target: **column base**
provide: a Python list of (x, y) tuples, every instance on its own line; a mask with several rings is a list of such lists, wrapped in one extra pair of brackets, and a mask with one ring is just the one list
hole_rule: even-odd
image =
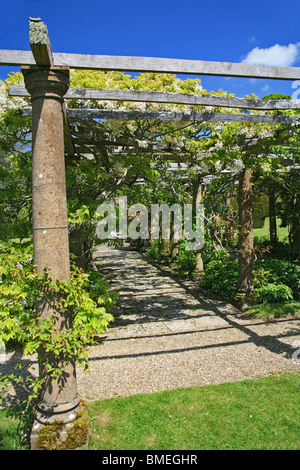
[(87, 408), (82, 400), (77, 407), (64, 413), (56, 414), (49, 419), (47, 423), (43, 423), (36, 419), (35, 420), (32, 427), (30, 439), (30, 450), (88, 450), (88, 421)]
[(248, 293), (242, 292), (240, 291), (235, 295), (233, 300), (232, 301), (232, 302), (236, 307), (242, 311), (244, 311), (249, 307), (255, 304), (257, 302), (256, 301), (252, 292)]
[(70, 401), (56, 405), (56, 404), (51, 405), (41, 400), (38, 404), (37, 409), (35, 414), (37, 421), (43, 424), (50, 424), (54, 422), (59, 421), (66, 423), (72, 422), (76, 417), (76, 411), (81, 401), (80, 397), (77, 393), (74, 398)]

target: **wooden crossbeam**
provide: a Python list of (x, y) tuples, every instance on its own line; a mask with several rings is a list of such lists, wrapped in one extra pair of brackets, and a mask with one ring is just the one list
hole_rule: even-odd
[(89, 89), (70, 88), (66, 96), (67, 99), (89, 99), (112, 100), (140, 102), (172, 103), (176, 104), (193, 105), (212, 106), (236, 108), (265, 110), (288, 109), (300, 109), (300, 100), (260, 100), (222, 96), (189, 94), (185, 93), (161, 92), (126, 90)]
[[(66, 66), (71, 68), (82, 69), (115, 70), (133, 72), (155, 72), (190, 75), (221, 76), (287, 80), (300, 80), (300, 67), (285, 67), (238, 63), (208, 61), (168, 58), (117, 56), (64, 53), (53, 53), (53, 61), (55, 66)], [(32, 55), (28, 51), (12, 50), (0, 50), (0, 65), (34, 65), (35, 61)]]
[(32, 65), (36, 65), (36, 64), (32, 51), (15, 50), (11, 50), (1, 49), (0, 52), (0, 65), (11, 66)]
[(206, 113), (194, 112), (190, 113), (172, 112), (123, 111), (118, 111), (94, 109), (67, 109), (68, 118), (93, 118), (112, 119), (135, 120), (174, 121), (197, 122), (203, 122), (207, 121), (214, 122), (232, 122), (265, 123), (287, 123), (300, 122), (300, 116), (272, 115), (243, 114), (204, 112)]
[[(90, 139), (84, 134), (78, 136), (78, 143), (79, 147), (92, 148), (98, 148), (98, 143), (104, 144), (105, 146), (120, 147), (128, 147), (138, 149), (141, 153), (150, 151), (163, 152), (174, 152), (181, 151), (182, 153), (182, 148), (175, 144), (168, 142), (162, 142), (142, 141), (135, 138), (130, 138), (122, 136), (118, 136), (114, 137), (107, 134), (94, 132)], [(77, 144), (76, 138), (74, 139), (75, 146)]]
[[(148, 102), (190, 105), (213, 106), (219, 107), (262, 110), (277, 110), (300, 109), (300, 100), (260, 100), (222, 96), (208, 95), (201, 95), (181, 93), (158, 92), (127, 90), (96, 89), (76, 88), (70, 88), (65, 95), (64, 99), (92, 99), (109, 101)], [(21, 96), (26, 97), (30, 95), (23, 85), (11, 85), (9, 88), (9, 96)]]
[[(281, 123), (283, 124), (300, 123), (300, 116), (274, 115), (262, 115), (241, 113), (237, 114), (231, 113), (221, 113), (207, 112), (203, 113), (197, 112), (188, 113), (172, 112), (131, 111), (118, 111), (95, 109), (88, 109), (84, 108), (80, 109), (74, 109), (70, 108), (65, 110), (69, 119), (110, 119), (133, 120), (173, 121), (196, 122), (231, 122), (254, 123), (267, 123), (274, 124)], [(25, 108), (24, 113), (23, 111), (24, 116), (30, 116), (30, 108)]]

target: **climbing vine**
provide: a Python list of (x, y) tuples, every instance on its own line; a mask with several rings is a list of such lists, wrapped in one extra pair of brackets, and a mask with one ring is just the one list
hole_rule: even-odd
[[(0, 398), (2, 402), (12, 383), (20, 384), (27, 390), (26, 403), (33, 409), (46, 379), (57, 380), (63, 373), (63, 364), (73, 361), (87, 371), (89, 367), (88, 346), (95, 344), (96, 339), (106, 331), (109, 323), (113, 321), (113, 317), (109, 312), (117, 297), (117, 293), (111, 290), (109, 284), (103, 280), (98, 272), (86, 273), (72, 264), (70, 283), (64, 280), (52, 281), (47, 270), (42, 273), (38, 273), (32, 261), (32, 243), (16, 243), (9, 246), (1, 245), (0, 260), (0, 341), (6, 345), (12, 342), (22, 347), (23, 356), (37, 354), (45, 372), (42, 376), (35, 378), (33, 374), (25, 378), (18, 365), (15, 371), (2, 376), (0, 380)], [(38, 318), (35, 309), (37, 300), (53, 301), (54, 313), (49, 320)], [(63, 315), (70, 317), (70, 328), (60, 332), (56, 320)]]

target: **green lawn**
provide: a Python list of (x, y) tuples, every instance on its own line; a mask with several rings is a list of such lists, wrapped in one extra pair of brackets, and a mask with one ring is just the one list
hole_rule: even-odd
[[(216, 385), (188, 388), (143, 395), (137, 395), (124, 398), (120, 397), (92, 402), (88, 406), (90, 432), (89, 450), (230, 450), (259, 449), (263, 450), (300, 449), (300, 374), (283, 374), (259, 379)], [(16, 422), (5, 416), (5, 410), (0, 413), (0, 450), (17, 448), (15, 436)]]
[(300, 300), (290, 300), (292, 301), (287, 301), (270, 304), (260, 304), (249, 307), (246, 311), (248, 313), (253, 317), (260, 318), (265, 316), (278, 317), (284, 317), (288, 315), (295, 315), (300, 316)]
[[(264, 222), (264, 226), (262, 228), (258, 228), (254, 229), (254, 236), (259, 237), (265, 238), (269, 238), (270, 237), (269, 226), (269, 217), (266, 217)], [(282, 241), (288, 237), (288, 227), (280, 227), (281, 219), (276, 218), (277, 232), (277, 236), (279, 241)]]

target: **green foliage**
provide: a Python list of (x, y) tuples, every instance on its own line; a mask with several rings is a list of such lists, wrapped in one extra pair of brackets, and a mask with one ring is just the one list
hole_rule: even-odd
[(265, 219), (268, 214), (268, 202), (267, 198), (263, 197), (262, 197), (258, 199), (260, 200), (255, 201), (253, 208), (253, 223), (254, 229), (263, 227)]
[(31, 222), (30, 218), (31, 210), (31, 154), (28, 150), (28, 129), (26, 125), (27, 120), (24, 121), (19, 110), (11, 110), (5, 112), (0, 118), (0, 209), (1, 213), (0, 228), (0, 240), (8, 240), (13, 236), (21, 238), (27, 238), (31, 229)]
[(255, 288), (259, 289), (263, 287), (268, 284), (281, 285), (285, 285), (291, 289), (294, 298), (296, 299), (299, 297), (300, 285), (300, 271), (298, 267), (292, 263), (288, 261), (284, 260), (272, 259), (263, 259), (254, 263), (254, 276)]
[(209, 261), (204, 268), (205, 275), (204, 276), (200, 283), (202, 287), (226, 298), (232, 298), (237, 290), (238, 268), (238, 260), (231, 260), (228, 253), (224, 250), (221, 250), (214, 252)]
[[(201, 81), (199, 78), (182, 80), (173, 74), (159, 73), (144, 73), (131, 77), (131, 75), (122, 72), (114, 71), (107, 72), (87, 70), (71, 70), (71, 87), (82, 88), (96, 88), (119, 89), (126, 89), (156, 91), (160, 91), (164, 90), (170, 92), (197, 93), (204, 92), (200, 85)], [(95, 100), (94, 100), (95, 104), (100, 104)]]
[(275, 317), (283, 317), (291, 315), (295, 315), (300, 313), (300, 301), (294, 300), (289, 301), (285, 300), (285, 301), (273, 303), (263, 303), (257, 304), (253, 306), (248, 307), (246, 311), (248, 313), (253, 317), (260, 318), (268, 316)]
[(88, 273), (88, 284), (86, 288), (88, 293), (94, 302), (99, 305), (103, 305), (107, 311), (110, 311), (112, 307), (116, 302), (118, 298), (118, 294), (116, 290), (111, 290), (109, 282), (102, 279), (101, 274), (97, 271), (93, 271)]
[(289, 245), (285, 238), (282, 240), (277, 240), (273, 247), (271, 244), (269, 236), (254, 236), (254, 247), (256, 255), (260, 258), (260, 253), (269, 253), (272, 258), (277, 259), (282, 259), (289, 260)]
[(0, 86), (0, 209), (1, 213), (0, 228), (0, 240), (8, 240), (11, 238), (28, 238), (31, 228), (31, 154), (30, 150), (31, 144), (31, 119), (22, 117), (22, 107), (29, 104), (30, 100), (21, 98), (9, 97), (7, 93), (8, 85), (19, 83), (23, 81), (23, 76), (19, 73), (8, 77), (5, 85)]
[[(279, 302), (283, 300), (295, 299), (299, 298), (300, 284), (300, 270), (293, 264), (285, 260), (269, 259), (263, 259), (255, 262), (254, 269), (254, 294), (258, 301), (263, 302)], [(238, 259), (230, 259), (229, 254), (224, 250), (220, 250), (211, 256), (209, 262), (204, 266), (205, 274), (200, 283), (202, 287), (215, 293), (223, 297), (231, 299), (237, 294), (238, 268)]]
[(255, 289), (254, 295), (260, 302), (265, 303), (275, 303), (279, 302), (293, 299), (293, 293), (291, 288), (284, 284), (274, 284), (268, 283), (259, 288)]
[[(17, 244), (7, 247), (1, 246), (0, 261), (0, 341), (6, 342), (13, 341), (22, 345), (24, 355), (38, 353), (48, 375), (55, 379), (62, 374), (61, 366), (56, 369), (53, 361), (49, 362), (47, 357), (64, 358), (65, 364), (74, 360), (88, 371), (88, 361), (87, 346), (94, 343), (98, 335), (102, 335), (113, 318), (108, 311), (116, 300), (116, 293), (110, 290), (107, 282), (102, 280), (99, 273), (85, 273), (74, 266), (72, 268), (70, 283), (63, 280), (52, 281), (46, 269), (42, 274), (37, 272), (32, 262), (32, 246), (28, 244)], [(51, 302), (54, 307), (54, 312), (49, 320), (40, 318), (36, 315), (35, 306), (37, 301)], [(46, 378), (40, 377), (27, 384), (30, 394), (30, 400), (36, 398)], [(56, 321), (60, 316), (71, 318), (71, 327), (65, 331), (58, 331)], [(10, 380), (19, 381), (23, 378), (13, 374), (1, 377), (1, 383), (4, 388), (8, 385)], [(45, 354), (41, 356), (41, 349)]]
[(162, 259), (161, 240), (157, 239), (156, 239), (151, 242), (150, 246), (146, 249), (146, 253), (152, 258), (158, 261), (159, 261)]
[[(186, 249), (187, 240), (183, 238), (179, 240), (177, 245), (178, 249), (178, 254), (175, 260), (176, 268), (182, 273), (188, 274), (192, 272), (195, 268), (196, 264), (196, 253), (194, 250), (190, 250)], [(157, 261), (161, 261), (163, 258), (168, 261), (172, 261), (171, 260), (170, 256), (164, 256), (161, 239), (154, 239), (146, 250), (146, 252), (149, 256)]]
[(178, 255), (176, 259), (176, 263), (180, 271), (183, 272), (189, 273), (195, 269), (197, 259), (196, 258), (196, 252), (193, 250), (187, 250), (186, 248), (186, 244), (187, 240), (183, 238), (179, 240), (178, 245)]
[(261, 99), (270, 100), (279, 100), (281, 99), (290, 100), (293, 98), (289, 95), (286, 95), (278, 93), (271, 93), (273, 94), (266, 95)]

